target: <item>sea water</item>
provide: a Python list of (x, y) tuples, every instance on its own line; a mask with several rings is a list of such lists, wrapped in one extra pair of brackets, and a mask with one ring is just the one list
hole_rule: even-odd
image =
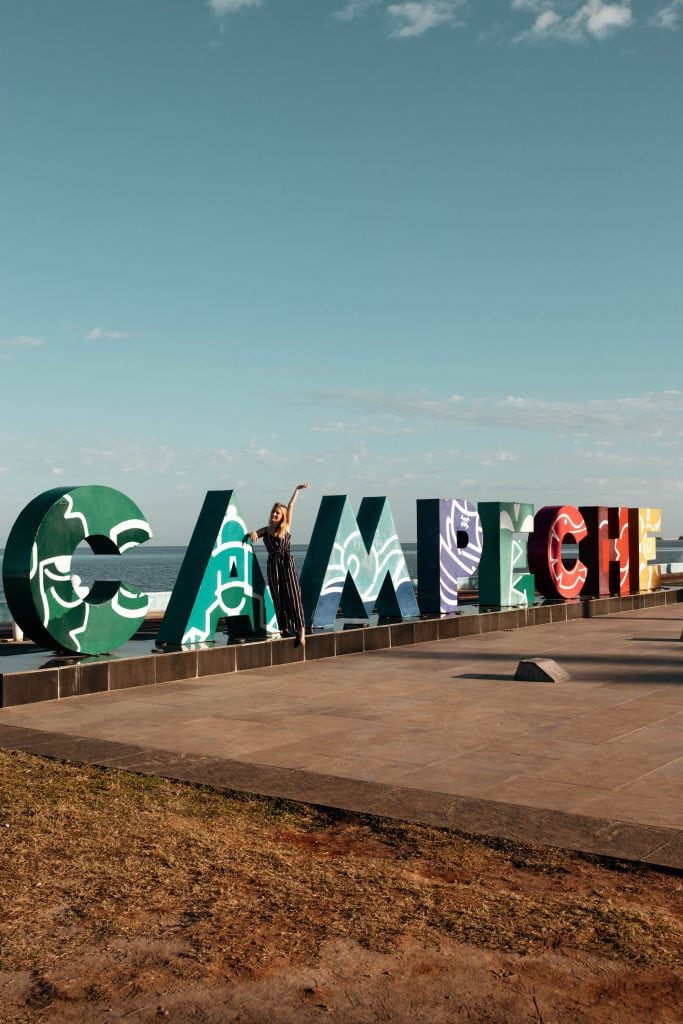
[[(72, 558), (72, 574), (79, 577), (81, 584), (89, 587), (96, 579), (107, 580), (122, 580), (146, 593), (168, 593), (173, 589), (186, 551), (185, 547), (158, 546), (147, 544), (128, 550), (124, 556), (108, 555), (94, 555), (82, 544)], [(663, 540), (657, 539), (657, 561), (665, 565), (683, 563), (683, 540)], [(417, 577), (417, 544), (406, 543), (402, 545), (410, 578), (415, 581)], [(308, 545), (292, 544), (292, 550), (299, 573), (303, 566)], [(9, 615), (4, 598), (4, 591), (0, 582), (0, 621), (9, 622)], [(267, 555), (262, 545), (256, 545), (254, 551), (265, 576), (265, 570)], [(566, 559), (576, 558), (576, 545), (566, 545), (563, 549)]]

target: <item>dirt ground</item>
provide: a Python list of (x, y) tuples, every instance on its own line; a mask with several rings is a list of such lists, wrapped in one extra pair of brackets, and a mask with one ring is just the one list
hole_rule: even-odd
[(212, 1024), (329, 1021), (351, 1024), (370, 1022), (492, 1022), (662, 1024), (681, 1020), (681, 878), (671, 873), (544, 848), (476, 838), (444, 830), (235, 794), (0, 751), (0, 1018), (1, 1022), (194, 1021)]

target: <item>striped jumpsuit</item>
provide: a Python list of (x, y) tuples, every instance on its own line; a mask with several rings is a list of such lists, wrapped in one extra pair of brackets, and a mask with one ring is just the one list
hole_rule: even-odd
[(291, 534), (287, 531), (281, 538), (266, 531), (263, 536), (264, 545), (268, 553), (267, 570), (268, 581), (280, 630), (285, 633), (297, 633), (304, 629), (305, 624), (300, 585), (297, 576), (295, 562), (290, 550)]

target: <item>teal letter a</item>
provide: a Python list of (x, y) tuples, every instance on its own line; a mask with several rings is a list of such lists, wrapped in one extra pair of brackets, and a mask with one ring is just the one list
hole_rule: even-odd
[(246, 535), (247, 530), (234, 491), (208, 491), (190, 541), (158, 635), (159, 641), (177, 645), (213, 642), (219, 619), (229, 617), (229, 635), (264, 635), (278, 630), (271, 596)]

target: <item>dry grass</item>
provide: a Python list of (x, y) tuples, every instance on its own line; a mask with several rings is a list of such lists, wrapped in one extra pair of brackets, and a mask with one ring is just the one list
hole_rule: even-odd
[(673, 967), (680, 947), (680, 880), (672, 875), (627, 864), (601, 861), (556, 850), (491, 841), (479, 841), (448, 831), (233, 794), (114, 771), (49, 762), (29, 755), (0, 753), (0, 971), (45, 971), (103, 941), (175, 937), (185, 945), (187, 957), (206, 967), (219, 962), (225, 975), (256, 974), (271, 965), (309, 961), (326, 940), (350, 939), (371, 950), (388, 951), (407, 936), (429, 944), (444, 936), (491, 949), (531, 954), (542, 950), (581, 951), (634, 965)]

